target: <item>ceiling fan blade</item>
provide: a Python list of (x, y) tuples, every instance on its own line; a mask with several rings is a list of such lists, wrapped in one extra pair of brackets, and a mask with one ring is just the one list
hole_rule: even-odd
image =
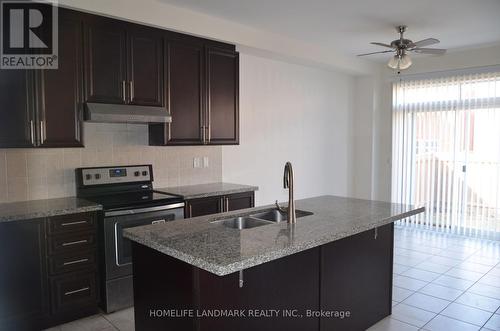
[(356, 55), (358, 56), (363, 56), (375, 54), (384, 53), (393, 52), (393, 50), (388, 50), (386, 51), (382, 51), (367, 53), (361, 54)]
[(440, 55), (445, 54), (447, 50), (445, 49), (426, 48), (415, 48), (411, 49), (412, 52), (424, 54), (431, 54)]
[(375, 42), (371, 42), (370, 44), (376, 45), (389, 48), (394, 48), (394, 47), (388, 44)]
[(413, 43), (408, 46), (413, 47), (422, 47), (431, 45), (436, 44), (440, 42), (438, 39), (432, 38), (427, 38)]

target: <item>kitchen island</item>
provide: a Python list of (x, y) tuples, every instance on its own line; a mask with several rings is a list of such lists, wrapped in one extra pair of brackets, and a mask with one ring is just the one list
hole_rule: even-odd
[(223, 221), (243, 217), (264, 214), (275, 207), (267, 206), (176, 221), (161, 224), (138, 227), (126, 230), (125, 236), (133, 242), (134, 293), (136, 330), (363, 330), (391, 313), (393, 242), (393, 222), (423, 212), (423, 207), (419, 209), (404, 205), (332, 196), (323, 196), (296, 201), (298, 212), (305, 211), (293, 226), (285, 222), (246, 222), (254, 227), (241, 229), (230, 227), (232, 221)]

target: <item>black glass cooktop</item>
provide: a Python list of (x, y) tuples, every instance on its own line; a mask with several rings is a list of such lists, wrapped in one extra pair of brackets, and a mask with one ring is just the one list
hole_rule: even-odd
[(101, 204), (105, 210), (128, 209), (139, 208), (143, 208), (176, 203), (179, 202), (183, 202), (183, 198), (179, 196), (169, 194), (156, 191), (132, 191), (134, 192), (119, 193), (108, 195), (103, 195), (87, 197), (85, 199)]

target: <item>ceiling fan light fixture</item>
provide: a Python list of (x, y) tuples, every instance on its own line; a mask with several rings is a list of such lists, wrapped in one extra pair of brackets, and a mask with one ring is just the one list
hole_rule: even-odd
[(408, 68), (411, 66), (412, 62), (411, 58), (406, 54), (401, 54), (403, 55), (396, 55), (391, 58), (387, 64), (389, 68), (397, 70), (403, 70)]

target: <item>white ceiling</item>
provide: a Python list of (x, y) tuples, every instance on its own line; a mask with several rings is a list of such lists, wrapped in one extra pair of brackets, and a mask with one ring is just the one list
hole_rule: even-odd
[[(397, 37), (394, 26), (402, 24), (408, 25), (407, 38), (415, 41), (430, 37), (439, 38), (441, 43), (433, 47), (446, 48), (452, 50), (473, 48), (500, 43), (500, 0), (308, 0), (158, 0), (172, 5), (185, 8), (298, 40), (333, 48), (340, 53), (352, 56), (361, 53), (383, 50), (368, 43), (372, 41), (388, 43)], [(370, 58), (374, 60), (387, 59), (387, 53)]]

